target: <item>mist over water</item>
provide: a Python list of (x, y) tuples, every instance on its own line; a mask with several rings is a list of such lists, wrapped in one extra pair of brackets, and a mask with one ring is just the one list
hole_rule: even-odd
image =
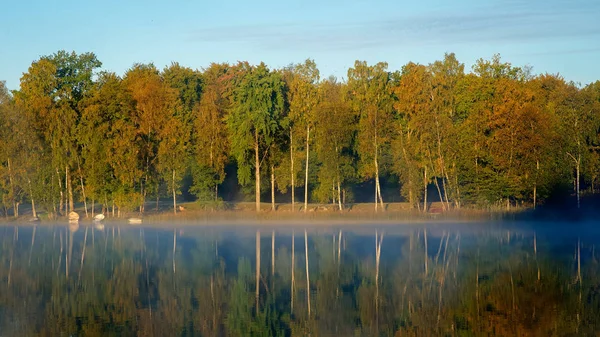
[(8, 225), (0, 228), (0, 336), (7, 336), (251, 336), (298, 336), (307, 334), (325, 336), (461, 335), (589, 335), (600, 330), (597, 321), (600, 314), (600, 276), (596, 248), (600, 240), (600, 230), (593, 222), (557, 223), (505, 222), (475, 223), (325, 227), (226, 226), (142, 228), (122, 225), (77, 224), (28, 227)]

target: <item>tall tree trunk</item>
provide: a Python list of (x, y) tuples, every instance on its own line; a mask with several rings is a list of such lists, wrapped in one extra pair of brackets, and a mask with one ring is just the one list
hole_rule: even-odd
[[(446, 208), (446, 206), (443, 198), (437, 177), (435, 177), (434, 180), (435, 185), (437, 189), (441, 204), (442, 204), (442, 208), (445, 212)], [(443, 181), (443, 178), (442, 179)]]
[(69, 212), (75, 211), (74, 210), (73, 189), (72, 186), (72, 179), (71, 179), (68, 165), (67, 164), (65, 168), (66, 174), (66, 183), (68, 191), (69, 203)]
[(309, 160), (309, 148), (310, 130), (310, 126), (307, 125), (307, 129), (306, 148), (306, 153), (305, 174), (305, 183), (304, 204), (304, 210), (305, 214), (307, 212), (308, 202), (308, 180)]
[(172, 188), (173, 206), (174, 214), (177, 214), (176, 195), (175, 180), (175, 178), (176, 172), (174, 168), (172, 171)]
[(60, 198), (59, 201), (59, 206), (58, 213), (62, 213), (63, 211), (63, 205), (64, 195), (62, 185), (62, 181), (58, 168), (56, 168), (56, 176), (58, 181), (59, 187)]
[(294, 162), (293, 155), (294, 151), (293, 142), (293, 133), (291, 127), (290, 129), (290, 166), (291, 188), (291, 193), (292, 211), (295, 211), (295, 182), (294, 177), (295, 179), (294, 166)]
[(78, 169), (82, 191), (83, 201), (84, 203), (85, 215), (87, 219), (88, 217), (87, 200), (85, 192), (85, 188), (84, 186), (82, 173), (80, 165), (78, 159), (77, 166), (78, 164)]
[(537, 160), (536, 163), (536, 175), (534, 184), (533, 195), (533, 207), (535, 211), (537, 204), (537, 182), (539, 171), (539, 160)]
[(424, 193), (423, 212), (426, 213), (427, 213), (427, 184), (428, 186), (427, 179), (427, 167), (425, 167), (424, 170)]
[(256, 129), (255, 134), (255, 194), (256, 212), (260, 212), (260, 170), (259, 151), (258, 132)]
[(9, 157), (7, 160), (9, 176), (9, 180), (10, 186), (12, 203), (13, 207), (13, 214), (16, 218), (18, 216), (15, 195), (15, 190), (14, 186), (13, 177), (11, 166), (11, 161)]
[(29, 177), (28, 179), (28, 183), (30, 191), (30, 195), (32, 206), (32, 216), (35, 218), (37, 218), (37, 214), (35, 206), (35, 204), (32, 187)]
[(379, 182), (378, 175), (378, 166), (377, 149), (376, 140), (375, 143), (375, 154), (374, 158), (375, 174), (375, 212), (379, 211), (378, 210), (378, 180)]
[(272, 163), (271, 168), (271, 197), (272, 211), (275, 211), (275, 181), (274, 166)]
[(577, 187), (576, 185), (577, 203), (577, 207), (579, 210), (580, 206), (580, 168), (581, 158), (581, 154), (579, 154), (576, 163), (577, 167), (576, 168), (576, 172), (577, 176), (576, 181)]
[[(140, 195), (144, 195), (144, 183), (140, 178)], [(141, 203), (139, 207), (139, 213), (141, 214), (143, 211), (143, 206), (144, 202)], [(158, 210), (158, 203), (157, 205), (157, 212)], [(157, 194), (158, 196), (158, 192), (157, 190)]]

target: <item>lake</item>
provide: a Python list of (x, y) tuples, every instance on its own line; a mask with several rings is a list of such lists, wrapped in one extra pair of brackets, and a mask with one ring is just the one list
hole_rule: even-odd
[(600, 228), (593, 223), (534, 223), (528, 222), (448, 223), (348, 226), (246, 226), (222, 225), (137, 227), (125, 224), (83, 222), (79, 223), (30, 226), (5, 224), (0, 229), (0, 336), (490, 336), (530, 335), (535, 336), (596, 335), (600, 330), (600, 271), (595, 245), (600, 242)]

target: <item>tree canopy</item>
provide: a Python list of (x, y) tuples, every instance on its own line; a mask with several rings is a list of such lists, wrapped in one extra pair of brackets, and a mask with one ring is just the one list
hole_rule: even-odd
[(57, 52), (34, 61), (21, 78), (20, 89), (10, 92), (0, 83), (0, 194), (5, 214), (19, 215), (19, 204), (36, 204), (50, 216), (66, 215), (78, 201), (94, 214), (98, 202), (102, 212), (144, 210), (150, 200), (171, 199), (176, 213), (178, 200), (196, 198), (202, 202), (255, 199), (257, 211), (267, 186), (260, 181), (271, 178), (271, 200), (275, 210), (276, 185), (279, 200), (295, 202), (296, 189), (303, 188), (305, 212), (309, 202), (332, 203), (339, 211), (352, 202), (375, 202), (375, 211), (384, 210), (384, 202), (405, 202), (411, 207), (427, 211), (435, 201), (444, 209), (471, 207), (481, 208), (527, 206), (535, 207), (556, 196), (571, 196), (579, 207), (580, 195), (599, 192), (600, 168), (600, 81), (583, 86), (552, 74), (534, 74), (531, 68), (514, 66), (495, 54), (490, 60), (479, 59), (469, 72), (453, 53), (430, 64), (408, 63), (398, 70), (389, 70), (386, 63), (369, 64), (359, 60), (348, 71), (347, 81), (322, 77), (313, 59), (281, 69), (270, 69), (263, 63), (214, 64), (200, 70), (173, 63), (161, 70), (150, 64), (135, 64), (121, 76), (101, 69), (102, 64), (93, 53)]

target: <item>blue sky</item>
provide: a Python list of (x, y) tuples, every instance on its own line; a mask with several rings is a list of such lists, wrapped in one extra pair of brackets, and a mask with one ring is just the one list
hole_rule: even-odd
[(530, 65), (535, 73), (559, 73), (567, 79), (586, 84), (600, 79), (600, 0), (532, 0), (526, 1), (504, 0), (485, 1), (463, 0), (446, 1), (436, 0), (407, 1), (367, 0), (291, 0), (268, 1), (252, 0), (191, 1), (115, 0), (93, 1), (12, 0), (2, 5), (0, 12), (0, 80), (6, 80), (9, 89), (18, 89), (20, 77), (33, 61), (62, 49), (79, 52), (94, 52), (103, 63), (103, 69), (122, 74), (135, 63), (153, 62), (160, 69), (174, 61), (199, 70), (213, 62), (235, 62), (243, 59), (255, 64), (263, 61), (272, 67), (280, 67), (312, 58), (316, 61), (323, 77), (331, 75), (343, 78), (356, 59), (372, 62), (388, 61), (390, 70), (397, 70), (410, 61), (426, 64), (442, 58), (445, 52), (453, 52), (468, 68), (479, 58), (488, 58), (499, 52), (504, 60), (518, 66)]

